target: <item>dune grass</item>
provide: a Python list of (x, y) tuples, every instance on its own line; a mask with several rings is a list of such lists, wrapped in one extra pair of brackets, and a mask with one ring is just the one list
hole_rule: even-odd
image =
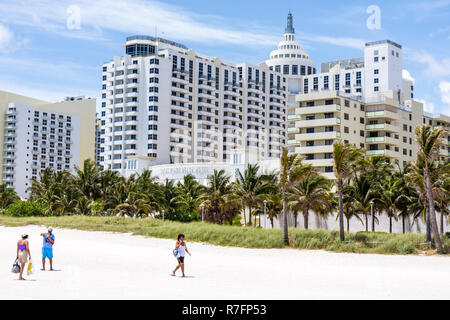
[[(16, 218), (0, 216), (0, 225), (15, 227), (29, 225), (42, 225), (60, 228), (93, 231), (108, 231), (160, 238), (175, 239), (179, 233), (184, 233), (188, 241), (202, 242), (217, 245), (250, 248), (285, 248), (336, 251), (335, 252), (369, 253), (388, 254), (408, 254), (433, 253), (425, 242), (425, 234), (405, 234), (367, 233), (363, 232), (355, 233), (346, 233), (346, 242), (340, 242), (338, 231), (290, 229), (290, 244), (287, 248), (283, 243), (282, 230), (278, 229), (271, 229), (249, 228), (233, 226), (224, 226), (205, 223), (184, 223), (164, 221), (149, 218), (145, 219), (134, 219), (115, 217), (98, 217), (76, 216), (52, 217), (36, 217)], [(444, 245), (448, 252), (450, 248), (450, 239), (444, 239)]]

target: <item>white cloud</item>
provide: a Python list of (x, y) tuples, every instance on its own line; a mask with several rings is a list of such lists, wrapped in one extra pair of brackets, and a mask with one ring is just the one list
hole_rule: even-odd
[(415, 81), (415, 80), (407, 70), (403, 69), (402, 71), (402, 75), (403, 79), (405, 79), (414, 83)]
[(425, 100), (423, 99), (417, 99), (417, 101), (422, 103), (423, 104), (424, 112), (433, 113), (434, 113), (435, 109), (435, 107), (433, 103)]
[(450, 82), (445, 81), (441, 81), (443, 82), (440, 82), (439, 87), (441, 95), (441, 101), (449, 107), (450, 107)]
[(424, 73), (428, 76), (435, 78), (445, 77), (446, 76), (450, 76), (450, 58), (445, 58), (441, 60), (437, 59), (431, 54), (425, 51), (416, 51), (408, 50), (409, 55), (411, 59), (419, 63), (424, 64), (426, 68), (425, 67)]
[(6, 51), (7, 48), (13, 37), (13, 35), (11, 31), (6, 27), (4, 25), (0, 24), (0, 51)]
[(365, 45), (366, 41), (362, 39), (356, 38), (334, 37), (322, 36), (304, 35), (300, 37), (306, 40), (323, 43), (339, 46), (346, 47), (359, 50), (364, 50)]
[[(83, 38), (89, 40), (105, 40), (105, 31), (113, 31), (130, 34), (143, 34), (154, 35), (156, 26), (159, 36), (180, 41), (188, 41), (204, 43), (211, 43), (215, 42), (251, 46), (275, 46), (281, 39), (281, 34), (266, 26), (257, 25), (252, 21), (238, 21), (217, 16), (193, 13), (183, 7), (171, 5), (156, 1), (132, 0), (98, 0), (94, 1), (81, 0), (74, 3), (80, 8), (81, 16), (81, 30), (70, 30), (65, 26), (68, 16), (66, 9), (75, 2), (71, 0), (61, 0), (57, 2), (48, 0), (28, 2), (14, 0), (3, 6), (0, 12), (0, 20), (6, 20), (29, 27), (36, 27), (52, 33), (67, 37)], [(299, 34), (299, 38), (309, 41), (329, 44), (363, 50), (365, 41), (357, 38), (338, 38), (309, 34)]]

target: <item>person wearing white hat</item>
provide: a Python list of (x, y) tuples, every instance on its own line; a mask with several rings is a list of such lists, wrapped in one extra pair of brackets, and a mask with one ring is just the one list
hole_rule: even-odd
[(45, 271), (45, 259), (47, 258), (49, 259), (50, 267), (50, 271), (53, 271), (53, 246), (55, 242), (55, 237), (53, 233), (52, 232), (52, 228), (48, 228), (48, 232), (46, 233), (41, 233), (43, 234), (39, 235), (43, 237), (42, 259), (42, 268), (41, 270)]

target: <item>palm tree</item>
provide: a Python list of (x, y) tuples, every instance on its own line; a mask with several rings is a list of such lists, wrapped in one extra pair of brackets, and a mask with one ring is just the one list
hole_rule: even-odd
[(342, 141), (339, 141), (334, 144), (333, 154), (334, 164), (334, 171), (336, 178), (339, 206), (339, 214), (340, 240), (343, 241), (345, 240), (343, 199), (344, 184), (349, 177), (360, 168), (357, 166), (358, 162), (362, 157), (362, 150), (354, 147), (350, 145), (343, 144)]
[(392, 233), (393, 231), (393, 219), (397, 220), (396, 209), (397, 211), (396, 204), (396, 200), (398, 197), (398, 180), (393, 176), (388, 175), (383, 182), (376, 185), (376, 189), (378, 190), (375, 200), (379, 205), (386, 213), (389, 218), (389, 232)]
[(402, 233), (405, 234), (406, 232), (406, 220), (410, 215), (410, 207), (414, 200), (417, 196), (417, 193), (410, 182), (407, 178), (407, 176), (410, 166), (406, 166), (397, 173), (397, 181), (396, 185), (397, 189), (397, 197), (395, 200), (395, 206), (399, 211), (399, 215), (402, 220)]
[(14, 189), (9, 187), (5, 184), (1, 184), (0, 187), (0, 209), (4, 210), (6, 209), (13, 203), (20, 200), (20, 198), (17, 194)]
[(365, 218), (365, 222), (366, 232), (370, 231), (369, 230), (369, 223), (368, 218), (371, 212), (371, 202), (373, 198), (373, 190), (371, 182), (367, 174), (362, 174), (358, 176), (351, 180), (351, 184), (349, 185), (347, 190), (349, 194), (348, 195), (352, 202), (355, 209), (357, 213), (362, 214)]
[(237, 179), (233, 186), (235, 191), (241, 198), (243, 203), (248, 207), (249, 211), (249, 216), (248, 225), (251, 226), (252, 224), (252, 209), (256, 206), (257, 198), (258, 194), (262, 194), (263, 182), (262, 177), (258, 173), (259, 169), (259, 165), (255, 164), (248, 164), (243, 175), (239, 169), (237, 175)]
[[(309, 211), (311, 210), (316, 213), (324, 211), (324, 208), (329, 208), (330, 206), (328, 202), (328, 193), (331, 188), (331, 181), (318, 173), (314, 170), (312, 170), (304, 175), (292, 189), (292, 200), (290, 203), (290, 207), (295, 211), (302, 211), (304, 219), (304, 225), (305, 229), (309, 229)], [(296, 226), (296, 220), (295, 222), (295, 228)]]
[(281, 194), (283, 201), (283, 236), (285, 244), (289, 245), (288, 225), (287, 214), (289, 193), (294, 185), (306, 174), (312, 170), (312, 166), (303, 164), (303, 158), (296, 154), (289, 154), (287, 148), (284, 148), (280, 161), (280, 176)]
[(211, 221), (216, 222), (223, 223), (223, 213), (222, 209), (227, 201), (228, 197), (232, 192), (232, 186), (230, 182), (231, 178), (230, 176), (226, 175), (224, 170), (219, 170), (221, 171), (214, 170), (214, 173), (208, 177), (208, 186), (204, 195), (202, 198), (202, 202), (205, 206), (205, 218)]
[(442, 140), (444, 133), (443, 129), (438, 128), (432, 129), (429, 125), (425, 125), (416, 128), (416, 138), (418, 146), (418, 154), (423, 158), (424, 164), (424, 169), (423, 171), (429, 210), (429, 216), (433, 233), (434, 235), (436, 248), (439, 253), (443, 251), (436, 218), (434, 198), (432, 186), (431, 175), (430, 168), (438, 158), (440, 148), (442, 144)]
[(196, 219), (200, 218), (197, 214), (201, 200), (201, 196), (205, 188), (201, 184), (196, 181), (194, 176), (190, 175), (185, 175), (183, 178), (183, 182), (178, 182), (177, 187), (177, 195), (175, 199), (176, 204), (189, 216), (189, 220)]
[(101, 171), (99, 165), (91, 159), (86, 159), (83, 164), (83, 168), (75, 167), (76, 184), (82, 193), (88, 198), (94, 200), (98, 199), (101, 195)]
[(283, 200), (280, 192), (272, 192), (274, 193), (269, 193), (264, 195), (264, 198), (267, 202), (267, 215), (271, 223), (271, 227), (274, 228), (274, 218), (278, 217), (281, 212), (282, 212), (283, 208)]

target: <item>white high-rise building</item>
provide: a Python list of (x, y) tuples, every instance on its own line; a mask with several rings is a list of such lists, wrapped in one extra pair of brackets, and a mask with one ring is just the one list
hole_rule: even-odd
[(287, 19), (287, 24), (283, 38), (284, 39), (278, 43), (278, 48), (270, 53), (270, 59), (265, 61), (270, 69), (277, 72), (281, 72), (286, 79), (288, 95), (288, 100), (287, 102), (289, 114), (294, 114), (294, 111), (298, 104), (295, 99), (296, 94), (302, 93), (303, 77), (307, 75), (316, 74), (316, 67), (314, 61), (311, 60), (308, 52), (302, 49), (299, 41), (295, 39), (295, 29), (293, 26), (293, 17), (291, 13), (289, 13)]
[(101, 122), (101, 146), (100, 163), (106, 169), (118, 170), (122, 173), (131, 170), (139, 171), (146, 167), (157, 164), (229, 162), (236, 150), (242, 150), (256, 161), (279, 158), (286, 141), (286, 79), (281, 73), (270, 69), (264, 62), (258, 65), (228, 63), (218, 58), (201, 55), (182, 45), (164, 39), (145, 36), (134, 36), (127, 39), (124, 56), (115, 58), (103, 66)]

